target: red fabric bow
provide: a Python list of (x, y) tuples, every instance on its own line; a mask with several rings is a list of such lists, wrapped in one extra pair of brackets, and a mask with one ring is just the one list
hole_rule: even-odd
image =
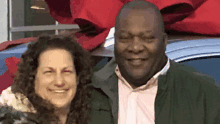
[(0, 87), (0, 95), (2, 91), (12, 85), (14, 78), (14, 76), (17, 71), (17, 65), (20, 61), (21, 60), (15, 57), (9, 57), (11, 58), (6, 58), (5, 61), (6, 65), (8, 69), (3, 75), (0, 75), (0, 82), (1, 80)]
[[(179, 31), (204, 34), (213, 35), (220, 35), (220, 17), (216, 16), (216, 12), (220, 11), (219, 4), (220, 6), (220, 0), (145, 0), (152, 3), (156, 5), (161, 11), (163, 15), (166, 26), (166, 29), (170, 29)], [(83, 25), (86, 23), (90, 23), (95, 26), (97, 31), (102, 30), (108, 30), (115, 25), (115, 18), (122, 6), (126, 3), (133, 0), (58, 0), (54, 3), (53, 0), (45, 0), (49, 7), (51, 16), (55, 19), (61, 23), (70, 24), (74, 24)], [(94, 45), (97, 41), (92, 41)]]

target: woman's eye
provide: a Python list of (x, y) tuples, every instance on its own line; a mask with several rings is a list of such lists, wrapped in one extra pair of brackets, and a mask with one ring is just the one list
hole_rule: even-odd
[(52, 71), (46, 71), (43, 73), (52, 73)]
[(65, 72), (71, 73), (73, 71), (67, 70), (62, 71)]

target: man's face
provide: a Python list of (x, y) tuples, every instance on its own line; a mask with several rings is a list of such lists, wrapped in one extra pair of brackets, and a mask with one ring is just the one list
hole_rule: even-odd
[(124, 9), (121, 14), (118, 20), (119, 21), (116, 26), (115, 39), (115, 54), (116, 62), (118, 63), (119, 69), (123, 77), (129, 82), (133, 88), (137, 87), (147, 83), (148, 80), (161, 69), (165, 65), (166, 61), (165, 51), (166, 47), (166, 36), (158, 25), (158, 21), (154, 11), (150, 8), (148, 11), (138, 10)]

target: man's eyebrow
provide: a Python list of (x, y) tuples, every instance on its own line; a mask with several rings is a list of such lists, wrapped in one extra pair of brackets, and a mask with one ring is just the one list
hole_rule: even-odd
[(153, 30), (147, 30), (144, 32), (149, 33), (153, 32), (151, 31)]
[(116, 33), (129, 33), (129, 32), (124, 30), (120, 30)]
[[(130, 31), (120, 30), (119, 29), (118, 33), (127, 33), (131, 34), (131, 32)], [(153, 31), (151, 30), (146, 30), (142, 32), (139, 33), (151, 33)]]

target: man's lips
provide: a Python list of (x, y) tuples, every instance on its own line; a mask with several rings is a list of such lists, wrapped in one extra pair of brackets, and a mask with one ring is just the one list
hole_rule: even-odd
[(148, 58), (127, 58), (127, 60), (131, 61), (136, 60), (146, 60)]
[(133, 66), (139, 66), (143, 64), (147, 59), (145, 58), (133, 58), (131, 59), (127, 59), (129, 64), (131, 64)]
[(139, 61), (141, 60), (144, 61), (148, 59), (145, 57), (128, 57), (124, 59), (127, 59), (129, 61)]

